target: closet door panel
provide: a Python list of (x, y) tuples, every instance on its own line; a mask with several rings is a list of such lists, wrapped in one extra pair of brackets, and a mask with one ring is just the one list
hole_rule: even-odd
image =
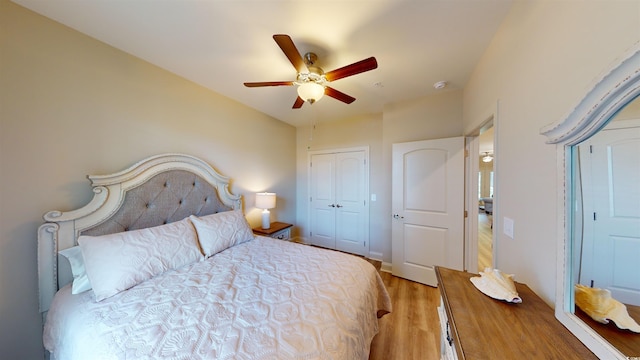
[(337, 171), (336, 176), (336, 203), (337, 208), (336, 223), (336, 249), (347, 252), (361, 255), (365, 255), (366, 243), (365, 233), (367, 224), (364, 217), (369, 214), (366, 210), (365, 175), (365, 155), (363, 151), (340, 153), (336, 154)]
[(367, 255), (368, 249), (368, 205), (366, 201), (368, 192), (367, 183), (366, 151), (350, 151), (342, 152), (317, 154), (311, 155), (310, 174), (310, 204), (311, 244), (361, 255)]
[(310, 191), (311, 199), (311, 243), (315, 245), (335, 249), (335, 218), (336, 214), (335, 199), (335, 154), (318, 154), (311, 157), (311, 187)]

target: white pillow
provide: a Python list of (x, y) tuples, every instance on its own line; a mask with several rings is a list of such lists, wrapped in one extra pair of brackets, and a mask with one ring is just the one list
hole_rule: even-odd
[(212, 256), (228, 248), (241, 243), (254, 239), (253, 233), (241, 210), (235, 210), (222, 212), (201, 217), (191, 215), (190, 218), (196, 229), (202, 250), (207, 257)]
[(69, 261), (74, 279), (72, 285), (72, 294), (79, 294), (86, 291), (90, 290), (92, 287), (88, 277), (86, 273), (83, 256), (82, 255), (81, 249), (78, 245), (73, 247), (69, 248), (59, 251), (59, 254), (65, 257)]
[(168, 270), (175, 269), (202, 260), (203, 256), (198, 245), (197, 235), (193, 226), (189, 220), (186, 218), (180, 221), (160, 226), (132, 231), (99, 236), (80, 236), (78, 240), (85, 262), (85, 268), (95, 294), (96, 301), (100, 301), (163, 273)]

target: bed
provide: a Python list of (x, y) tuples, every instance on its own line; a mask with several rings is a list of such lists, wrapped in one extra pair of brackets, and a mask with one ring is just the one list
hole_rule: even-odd
[(243, 215), (241, 197), (229, 192), (229, 180), (199, 158), (180, 154), (164, 154), (145, 159), (118, 173), (104, 176), (89, 176), (94, 195), (88, 204), (77, 210), (48, 212), (38, 232), (38, 265), (40, 310), (44, 319), (43, 341), (50, 358), (62, 360), (87, 359), (367, 359), (372, 339), (378, 331), (378, 318), (391, 311), (390, 298), (376, 269), (364, 259), (340, 252), (254, 235)]

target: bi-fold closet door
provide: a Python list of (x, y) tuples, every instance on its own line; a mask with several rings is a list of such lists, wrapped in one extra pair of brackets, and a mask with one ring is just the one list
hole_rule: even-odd
[(319, 246), (361, 255), (368, 255), (369, 243), (369, 205), (367, 200), (368, 188), (368, 162), (366, 150), (319, 153), (310, 155), (310, 223), (311, 227), (310, 238), (312, 244)]

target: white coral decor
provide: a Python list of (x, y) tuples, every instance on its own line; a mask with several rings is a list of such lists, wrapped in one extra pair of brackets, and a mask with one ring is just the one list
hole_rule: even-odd
[(612, 298), (611, 293), (608, 289), (592, 288), (579, 284), (575, 284), (575, 304), (593, 319), (606, 325), (611, 319), (619, 329), (626, 329), (640, 334), (640, 326), (628, 313), (626, 306), (620, 302)]
[(480, 277), (473, 277), (470, 279), (474, 286), (483, 293), (488, 296), (495, 299), (502, 300), (513, 303), (522, 303), (522, 299), (518, 295), (513, 278), (514, 275), (506, 274), (497, 269), (493, 269), (488, 267), (482, 272), (480, 272)]

